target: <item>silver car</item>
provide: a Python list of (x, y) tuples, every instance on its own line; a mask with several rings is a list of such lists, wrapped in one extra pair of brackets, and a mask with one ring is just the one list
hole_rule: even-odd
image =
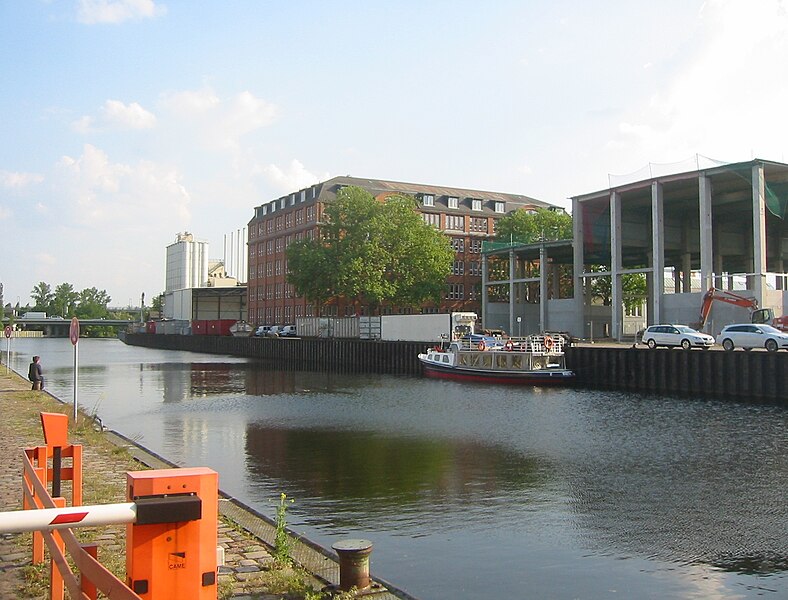
[(658, 346), (679, 346), (686, 350), (696, 347), (707, 349), (714, 345), (714, 338), (710, 335), (698, 331), (685, 325), (662, 324), (649, 326), (642, 335), (642, 343), (647, 344), (649, 348), (654, 349)]
[(731, 351), (738, 346), (748, 351), (754, 348), (764, 348), (770, 352), (775, 352), (779, 349), (788, 349), (788, 335), (769, 325), (763, 324), (733, 324), (725, 327), (717, 337), (717, 343), (721, 344), (726, 351)]

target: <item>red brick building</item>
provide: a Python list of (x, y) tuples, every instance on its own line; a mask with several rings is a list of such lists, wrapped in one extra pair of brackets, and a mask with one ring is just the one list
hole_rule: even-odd
[[(444, 298), (440, 305), (426, 305), (418, 309), (383, 306), (383, 314), (418, 312), (427, 313), (458, 311), (481, 311), (481, 242), (494, 236), (496, 219), (516, 209), (552, 208), (551, 204), (521, 195), (349, 177), (336, 177), (267, 202), (255, 208), (254, 216), (248, 225), (248, 323), (276, 325), (294, 323), (297, 317), (317, 316), (317, 308), (295, 294), (292, 286), (286, 282), (287, 264), (285, 250), (292, 241), (316, 236), (321, 222), (324, 204), (331, 202), (342, 187), (357, 186), (382, 199), (393, 194), (405, 194), (415, 197), (424, 220), (449, 236), (456, 253), (452, 273), (448, 279)], [(341, 302), (323, 306), (322, 316), (351, 316), (355, 310), (352, 304)]]

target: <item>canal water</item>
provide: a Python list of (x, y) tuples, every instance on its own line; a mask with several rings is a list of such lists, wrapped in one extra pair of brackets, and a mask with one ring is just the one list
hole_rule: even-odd
[[(105, 424), (180, 465), (214, 467), (220, 474), (220, 488), (270, 516), (281, 491), (294, 500), (289, 512), (289, 526), (326, 547), (343, 538), (365, 538), (374, 541), (371, 571), (424, 600), (467, 598), (579, 599), (711, 599), (788, 598), (788, 410), (778, 407), (581, 390), (493, 387), (398, 376), (332, 374), (278, 369), (254, 360), (128, 347), (118, 340), (80, 340), (79, 406), (100, 416)], [(13, 339), (11, 361), (14, 370), (25, 374), (32, 354), (41, 354), (47, 389), (66, 401), (73, 399), (73, 349), (68, 339)]]

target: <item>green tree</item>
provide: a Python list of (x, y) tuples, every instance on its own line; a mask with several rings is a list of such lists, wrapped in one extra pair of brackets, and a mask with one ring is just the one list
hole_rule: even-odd
[(66, 283), (62, 283), (55, 288), (51, 306), (53, 310), (53, 314), (65, 317), (69, 317), (73, 315), (76, 304), (79, 299), (79, 295), (74, 289), (72, 284)]
[[(641, 273), (631, 273), (622, 275), (621, 285), (622, 287), (622, 302), (627, 309), (632, 309), (642, 304), (648, 296), (648, 288), (646, 275)], [(601, 301), (603, 305), (608, 306), (612, 304), (612, 281), (610, 276), (601, 276), (591, 280), (591, 291), (592, 297)], [(590, 272), (602, 272), (607, 271), (607, 267), (600, 265), (595, 265), (590, 268)]]
[(538, 208), (534, 210), (519, 209), (509, 213), (498, 220), (496, 224), (496, 240), (502, 242), (517, 241), (521, 243), (531, 243), (541, 240), (573, 239), (572, 216), (562, 211), (555, 211), (544, 208)]
[(405, 305), (415, 305), (428, 299), (440, 299), (454, 256), (448, 238), (424, 222), (416, 210), (415, 200), (406, 196), (395, 196), (381, 203), (365, 190), (357, 187), (348, 187), (341, 190), (334, 201), (326, 206), (321, 234), (315, 239), (297, 241), (288, 248), (288, 282), (293, 284), (297, 293), (318, 304), (341, 297), (375, 306), (387, 301)]
[(77, 317), (85, 319), (91, 319), (106, 318), (108, 314), (107, 306), (111, 299), (106, 291), (91, 287), (83, 290), (79, 293), (78, 304), (75, 311)]
[(39, 311), (50, 312), (50, 306), (54, 297), (52, 290), (50, 285), (42, 281), (37, 284), (32, 290), (30, 294), (35, 303), (34, 310)]

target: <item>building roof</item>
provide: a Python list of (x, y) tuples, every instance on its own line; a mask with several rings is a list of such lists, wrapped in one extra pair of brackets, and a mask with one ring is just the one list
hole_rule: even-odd
[[(446, 208), (450, 197), (458, 199), (458, 214), (472, 211), (472, 200), (483, 200), (481, 214), (496, 212), (494, 202), (504, 202), (506, 212), (518, 207), (529, 207), (563, 209), (556, 205), (524, 195), (462, 188), (346, 176), (338, 176), (263, 203), (261, 207), (276, 202), (285, 203), (292, 198), (300, 200), (302, 196), (307, 200), (316, 200), (320, 202), (331, 202), (343, 187), (355, 186), (367, 190), (374, 196), (378, 197), (390, 194), (405, 194), (421, 198), (425, 195), (434, 195), (434, 210)], [(432, 207), (425, 205), (422, 208), (428, 211)]]

